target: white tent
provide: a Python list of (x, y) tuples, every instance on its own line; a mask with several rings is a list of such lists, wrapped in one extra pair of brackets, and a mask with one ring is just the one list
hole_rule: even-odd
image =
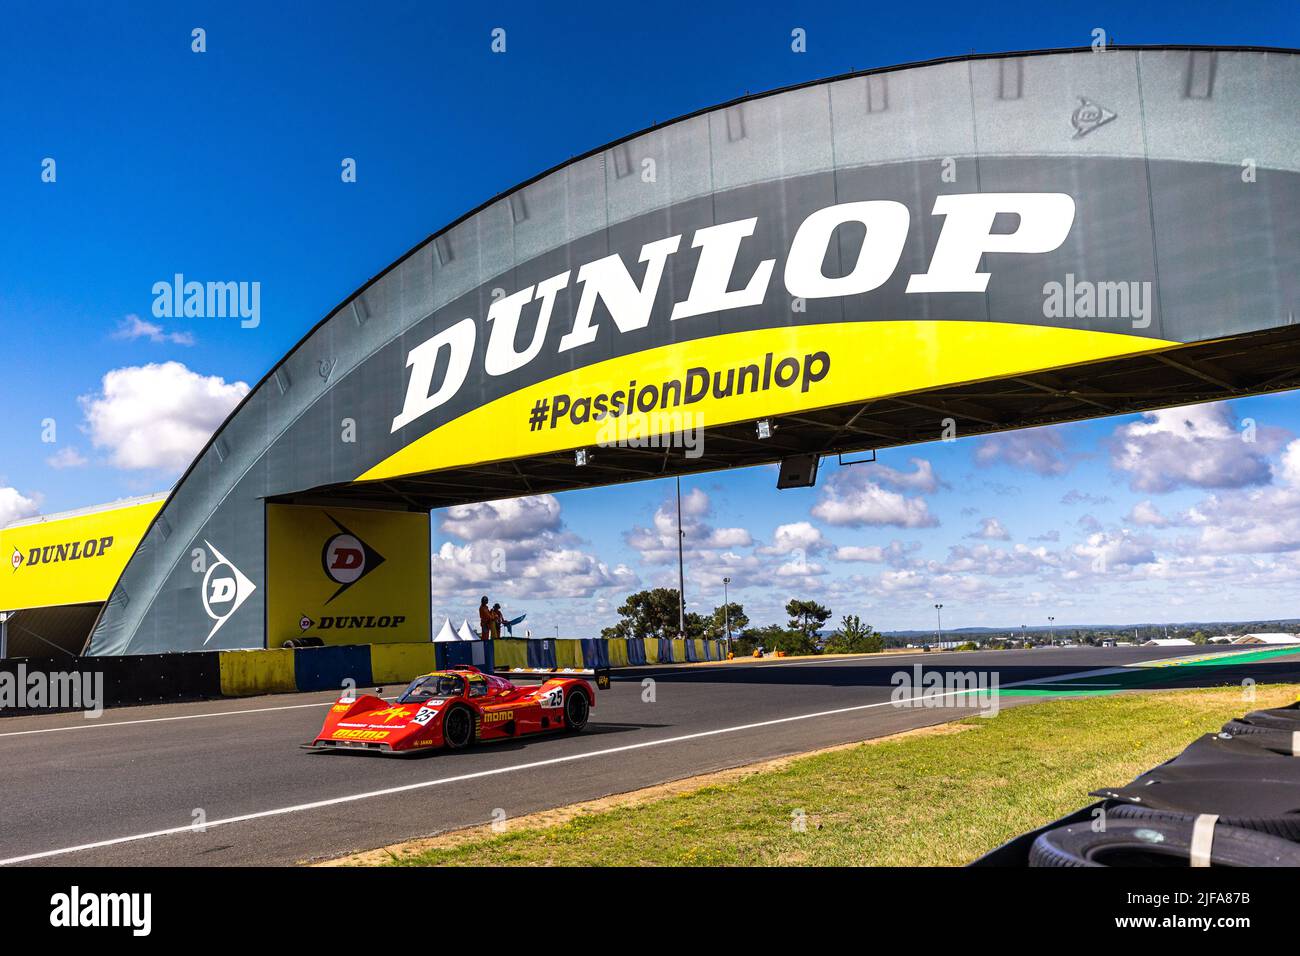
[(455, 632), (450, 625), (450, 620), (445, 618), (442, 626), (434, 640), (436, 642), (453, 642), (459, 640)]
[(463, 620), (462, 624), (457, 632), (458, 639), (462, 641), (474, 641), (479, 639), (470, 628), (467, 620)]

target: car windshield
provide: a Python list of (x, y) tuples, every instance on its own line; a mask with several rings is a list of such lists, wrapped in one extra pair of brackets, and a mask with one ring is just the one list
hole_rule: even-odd
[(420, 702), (434, 698), (456, 697), (462, 693), (463, 679), (459, 676), (435, 674), (418, 678), (411, 683), (406, 690), (398, 699), (398, 703), (407, 703)]

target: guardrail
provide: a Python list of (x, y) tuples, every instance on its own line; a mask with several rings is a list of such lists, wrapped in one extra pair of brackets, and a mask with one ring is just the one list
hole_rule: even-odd
[[(340, 689), (348, 679), (358, 687), (404, 683), (423, 673), (456, 664), (472, 664), (488, 671), (500, 668), (603, 668), (724, 659), (724, 642), (711, 640), (603, 639), (500, 640), (494, 641), (354, 645), (194, 652), (120, 656), (15, 658), (0, 660), (0, 716), (184, 701)], [(63, 693), (74, 687), (83, 697), (93, 692), (96, 701), (89, 706), (80, 698), (71, 707), (58, 703)]]

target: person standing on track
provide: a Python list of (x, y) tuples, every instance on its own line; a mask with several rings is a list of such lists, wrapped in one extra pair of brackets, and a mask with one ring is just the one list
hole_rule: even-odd
[(489, 599), (487, 595), (482, 596), (479, 608), (480, 628), (480, 635), (482, 640), (489, 640), (493, 639), (494, 622), (493, 616), (493, 612), (489, 605)]

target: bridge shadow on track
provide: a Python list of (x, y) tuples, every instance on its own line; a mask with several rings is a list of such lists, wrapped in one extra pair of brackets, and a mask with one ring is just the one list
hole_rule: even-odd
[[(929, 674), (969, 673), (995, 675), (999, 688), (1026, 681), (1047, 681), (1091, 671), (1123, 666), (1112, 663), (1034, 665), (1013, 663), (1000, 664), (996, 657), (1000, 652), (988, 652), (988, 660), (903, 662), (893, 665), (872, 662), (858, 666), (846, 663), (781, 666), (764, 665), (747, 667), (653, 668), (626, 675), (615, 672), (615, 682), (638, 682), (648, 676), (657, 681), (781, 687), (873, 687), (892, 688), (898, 685), (900, 672), (915, 682), (918, 666), (922, 677)], [(1300, 654), (1294, 659), (1206, 665), (1183, 664), (1157, 667), (1124, 666), (1121, 673), (1067, 681), (1060, 685), (1040, 686), (1044, 692), (1068, 693), (1104, 689), (1183, 689), (1240, 686), (1247, 678), (1258, 684), (1300, 683)]]

